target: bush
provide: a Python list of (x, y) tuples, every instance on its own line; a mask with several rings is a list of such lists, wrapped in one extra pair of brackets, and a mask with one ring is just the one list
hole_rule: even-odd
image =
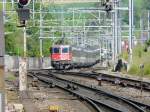
[(144, 75), (146, 75), (150, 74), (150, 65), (148, 64), (146, 64), (144, 68)]
[(142, 57), (142, 53), (139, 49), (138, 53), (138, 57), (141, 58)]
[(138, 69), (137, 65), (132, 65), (129, 71), (127, 72), (130, 74), (138, 74), (139, 72), (139, 67)]
[[(130, 74), (136, 74), (140, 76), (142, 75), (142, 71), (141, 70), (138, 65), (132, 65), (129, 71), (127, 72)], [(144, 74), (143, 75), (149, 75), (150, 73), (150, 64), (145, 64), (144, 69)]]
[(127, 51), (123, 51), (123, 52), (120, 56), (120, 58), (123, 58), (124, 60), (128, 60), (128, 52)]

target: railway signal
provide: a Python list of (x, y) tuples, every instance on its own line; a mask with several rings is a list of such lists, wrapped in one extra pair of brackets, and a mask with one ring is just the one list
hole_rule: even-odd
[(28, 5), (30, 1), (31, 0), (18, 0), (18, 8), (23, 8), (23, 7)]
[(25, 91), (27, 88), (27, 61), (26, 54), (27, 46), (25, 45), (27, 45), (26, 41), (27, 43), (26, 34), (26, 23), (28, 19), (29, 21), (30, 17), (30, 9), (26, 7), (29, 3), (31, 1), (29, 0), (18, 0), (18, 7), (17, 11), (18, 15), (19, 23), (18, 27), (23, 27), (23, 32), (24, 32), (23, 36), (24, 40), (24, 45), (23, 43), (24, 47), (24, 57), (20, 59), (19, 64), (20, 65), (19, 68), (19, 81), (20, 79), (19, 86), (19, 90), (21, 91)]
[(101, 5), (105, 7), (105, 11), (109, 12), (110, 11), (113, 9), (112, 4), (113, 3), (109, 0), (102, 0), (101, 4), (103, 4)]
[(107, 2), (105, 6), (105, 10), (108, 12), (112, 10), (113, 8), (112, 9), (112, 4), (109, 2)]
[(18, 9), (17, 9), (19, 21), (20, 24), (19, 27), (25, 27), (26, 25), (26, 20), (29, 20), (30, 16), (30, 10), (28, 8), (24, 8), (29, 4), (30, 0), (18, 0)]
[(107, 16), (111, 15), (110, 14), (110, 10), (111, 12), (113, 10), (112, 1), (110, 0), (102, 0), (101, 3), (101, 5), (105, 8), (103, 9), (107, 12)]

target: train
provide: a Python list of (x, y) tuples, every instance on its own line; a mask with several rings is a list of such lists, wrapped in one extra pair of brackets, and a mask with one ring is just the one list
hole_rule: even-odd
[(65, 69), (70, 68), (72, 61), (72, 50), (70, 45), (53, 45), (50, 49), (51, 54), (50, 58), (51, 56), (51, 63), (52, 67), (54, 67), (56, 69)]
[(73, 51), (71, 45), (65, 45), (61, 44), (63, 45), (54, 45), (51, 47), (50, 48), (50, 52), (51, 64), (54, 69), (66, 69), (81, 68), (85, 68), (90, 67), (100, 62), (98, 61), (100, 60), (97, 60), (93, 62), (88, 62), (84, 63), (78, 62), (73, 62)]

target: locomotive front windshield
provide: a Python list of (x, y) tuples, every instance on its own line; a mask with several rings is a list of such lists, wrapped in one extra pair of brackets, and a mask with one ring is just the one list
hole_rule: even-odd
[(65, 47), (66, 48), (62, 48), (62, 53), (68, 53), (69, 52), (69, 48)]
[(53, 48), (53, 53), (59, 53), (59, 49), (61, 48)]

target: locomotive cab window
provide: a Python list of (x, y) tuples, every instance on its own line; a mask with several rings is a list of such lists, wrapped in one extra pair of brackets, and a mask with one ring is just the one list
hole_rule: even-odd
[(59, 48), (53, 48), (53, 53), (59, 53)]
[(66, 48), (62, 48), (62, 53), (68, 53), (69, 49), (70, 48), (64, 47)]

